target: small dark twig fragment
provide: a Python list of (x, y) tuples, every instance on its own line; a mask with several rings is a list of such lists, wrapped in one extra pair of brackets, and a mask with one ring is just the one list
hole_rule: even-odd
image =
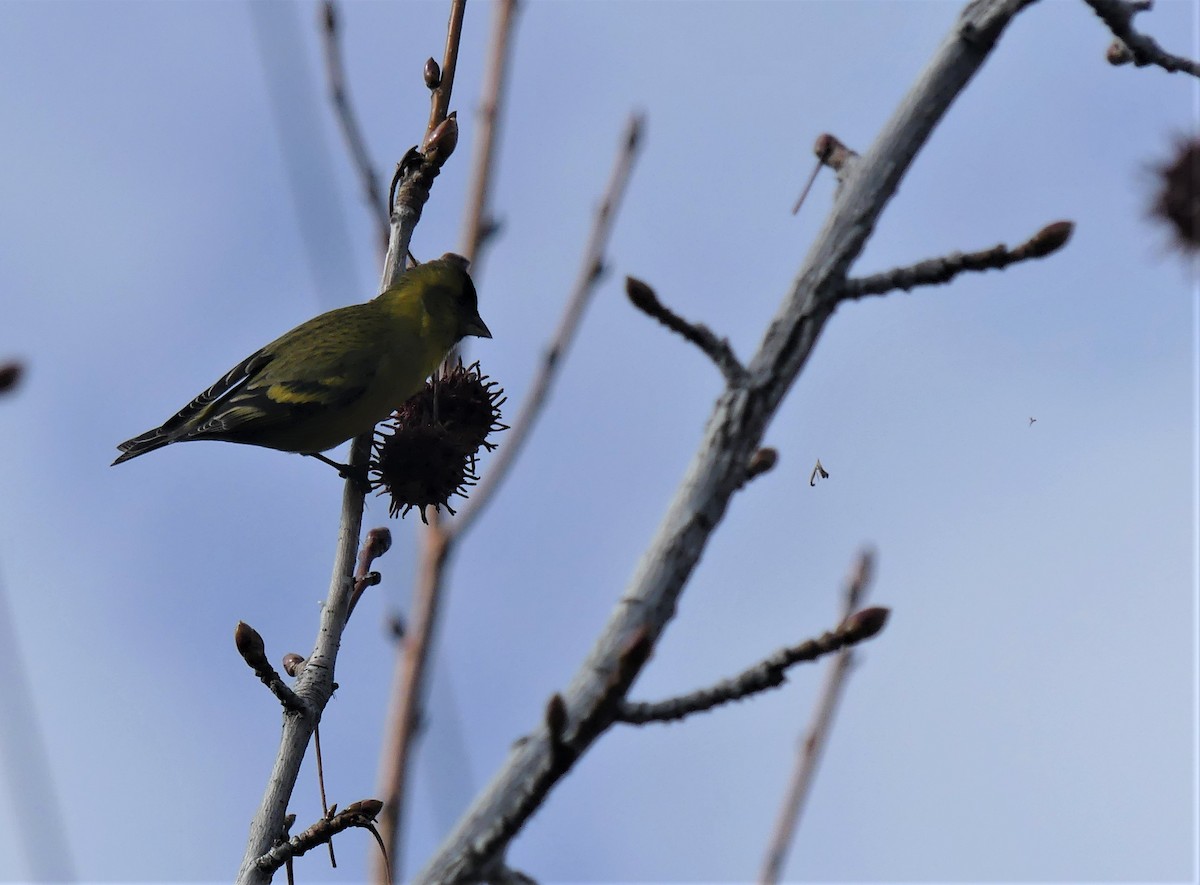
[(815, 487), (816, 482), (818, 477), (822, 479), (829, 478), (829, 473), (823, 466), (818, 458), (814, 467), (810, 475), (810, 487)]
[(633, 305), (671, 330), (697, 346), (712, 360), (725, 377), (728, 384), (733, 387), (741, 386), (745, 381), (747, 373), (745, 367), (740, 363), (726, 339), (718, 339), (715, 334), (704, 325), (691, 323), (683, 319), (662, 304), (651, 287), (641, 280), (626, 276), (626, 292)]

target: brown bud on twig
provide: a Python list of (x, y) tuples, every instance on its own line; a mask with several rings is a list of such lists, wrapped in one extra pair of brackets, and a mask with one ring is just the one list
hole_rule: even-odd
[(872, 637), (880, 632), (886, 624), (890, 614), (890, 609), (883, 607), (875, 606), (858, 611), (846, 619), (841, 626), (840, 631), (851, 635), (857, 640), (864, 640)]
[(440, 166), (449, 158), (457, 145), (459, 130), (455, 112), (451, 112), (433, 131), (426, 139), (424, 153), (427, 160)]
[(660, 309), (660, 304), (652, 288), (644, 282), (631, 276), (626, 276), (626, 289), (627, 295), (634, 306), (648, 314), (653, 315)]
[(1039, 258), (1049, 255), (1063, 247), (1068, 241), (1073, 232), (1074, 224), (1069, 221), (1058, 221), (1044, 227), (1024, 244), (1016, 249), (1013, 253), (1019, 253), (1032, 258)]
[(425, 85), (431, 90), (437, 89), (441, 82), (441, 72), (440, 67), (435, 59), (431, 57), (425, 62), (423, 73)]
[(765, 447), (757, 450), (752, 456), (747, 466), (746, 479), (752, 479), (773, 469), (779, 460), (778, 452), (773, 448)]
[(369, 531), (364, 545), (366, 549), (370, 551), (370, 555), (372, 559), (381, 557), (388, 552), (392, 544), (392, 536), (389, 528), (385, 527), (376, 527)]
[(383, 802), (373, 799), (355, 801), (347, 806), (342, 810), (342, 815), (348, 815), (361, 816), (370, 820), (374, 820), (382, 810)]
[(1128, 64), (1134, 60), (1134, 55), (1127, 45), (1122, 41), (1118, 39), (1114, 39), (1110, 44), (1106, 51), (1106, 59), (1110, 65), (1117, 66)]
[(257, 668), (260, 663), (265, 663), (265, 644), (260, 634), (245, 622), (239, 621), (235, 630), (235, 644), (240, 655), (253, 667)]
[(307, 660), (299, 654), (293, 652), (285, 655), (282, 661), (282, 665), (286, 673), (292, 677), (298, 677), (303, 670)]

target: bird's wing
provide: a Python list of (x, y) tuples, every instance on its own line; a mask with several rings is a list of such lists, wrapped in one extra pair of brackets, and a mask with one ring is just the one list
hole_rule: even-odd
[(327, 366), (328, 374), (321, 378), (288, 377), (289, 373), (270, 363), (271, 354), (265, 354), (265, 362), (251, 366), (244, 376), (221, 390), (221, 381), (197, 400), (216, 390), (213, 399), (202, 404), (208, 411), (185, 433), (189, 438), (200, 437), (236, 439), (296, 422), (311, 414), (336, 412), (357, 400), (369, 387), (378, 369), (377, 360), (367, 354), (351, 352), (342, 356), (335, 366)]
[(264, 348), (252, 354), (230, 370), (163, 424), (159, 430), (173, 436), (173, 432), (183, 430), (183, 435), (190, 435), (191, 425), (195, 419), (215, 403), (243, 386), (262, 371), (264, 367), (270, 363), (274, 356)]

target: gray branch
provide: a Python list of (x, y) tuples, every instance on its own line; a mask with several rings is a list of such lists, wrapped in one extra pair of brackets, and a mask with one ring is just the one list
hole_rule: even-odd
[(546, 721), (512, 749), (508, 759), (415, 880), (419, 884), (478, 881), (490, 858), (501, 852), (540, 803), (528, 802), (530, 784), (559, 779), (598, 736), (613, 724), (619, 705), (675, 611), (677, 599), (737, 489), (769, 423), (808, 358), (842, 291), (848, 270), (860, 254), (877, 221), (915, 157), (949, 107), (988, 57), (1005, 26), (1032, 0), (979, 0), (969, 3), (927, 67), (869, 149), (851, 170), (790, 291), (772, 322), (742, 384), (727, 389), (717, 401), (697, 451), (664, 518), (602, 634), (562, 696), (566, 723), (553, 736)]

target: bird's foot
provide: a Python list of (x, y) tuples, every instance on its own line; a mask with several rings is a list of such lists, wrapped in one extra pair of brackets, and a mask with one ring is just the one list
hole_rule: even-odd
[(371, 486), (368, 477), (368, 471), (366, 466), (354, 466), (337, 462), (319, 453), (305, 453), (327, 464), (336, 469), (341, 477), (356, 482), (361, 492), (365, 495), (370, 492)]

